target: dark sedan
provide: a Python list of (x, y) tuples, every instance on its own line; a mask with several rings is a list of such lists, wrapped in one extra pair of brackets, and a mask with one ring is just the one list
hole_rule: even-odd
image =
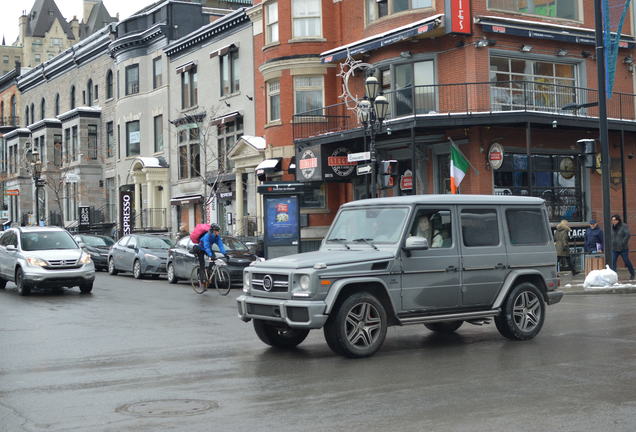
[(108, 270), (108, 254), (110, 249), (114, 243), (113, 239), (109, 237), (100, 235), (92, 235), (80, 234), (73, 237), (78, 243), (91, 257), (94, 263), (96, 270)]
[(114, 275), (121, 271), (128, 272), (132, 272), (135, 279), (140, 279), (147, 275), (155, 277), (166, 273), (166, 266), (167, 252), (173, 245), (172, 241), (166, 237), (133, 234), (124, 237), (114, 244), (109, 253), (108, 260), (108, 268), (109, 274)]
[[(188, 236), (178, 241), (176, 245), (168, 250), (167, 271), (167, 275), (169, 283), (175, 283), (179, 280), (190, 280), (192, 269), (198, 265), (198, 260), (191, 252), (193, 244)], [(221, 236), (229, 257), (227, 268), (230, 272), (232, 285), (236, 287), (242, 286), (243, 269), (259, 258), (250, 252), (247, 246), (235, 238), (228, 236)], [(213, 248), (218, 258), (223, 257), (218, 248), (214, 243)]]

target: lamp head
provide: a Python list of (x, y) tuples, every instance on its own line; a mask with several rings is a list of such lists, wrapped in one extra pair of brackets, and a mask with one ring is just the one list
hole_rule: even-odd
[(380, 85), (379, 81), (376, 77), (372, 76), (366, 78), (365, 83), (365, 89), (367, 97), (372, 101), (376, 98), (379, 92)]
[(377, 118), (381, 123), (385, 119), (388, 111), (389, 103), (385, 96), (380, 95), (375, 98), (374, 104)]

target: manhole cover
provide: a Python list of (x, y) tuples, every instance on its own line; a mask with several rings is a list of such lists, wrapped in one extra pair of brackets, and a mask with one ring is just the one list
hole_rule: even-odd
[(167, 399), (165, 400), (160, 400), (142, 401), (123, 405), (117, 408), (116, 412), (142, 417), (171, 417), (197, 415), (219, 407), (218, 403), (214, 401), (186, 399)]

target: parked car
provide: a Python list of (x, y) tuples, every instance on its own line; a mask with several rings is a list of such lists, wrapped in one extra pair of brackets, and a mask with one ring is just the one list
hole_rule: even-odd
[(94, 235), (80, 234), (73, 237), (76, 241), (85, 251), (89, 253), (94, 263), (96, 270), (108, 270), (108, 252), (114, 243), (113, 239), (107, 236), (99, 235)]
[(131, 272), (136, 279), (141, 279), (147, 275), (157, 277), (161, 274), (165, 274), (166, 270), (166, 262), (168, 254), (168, 249), (173, 246), (172, 240), (166, 237), (150, 235), (133, 234), (125, 236), (115, 243), (111, 248), (108, 255), (108, 273), (115, 276), (118, 272)]
[[(189, 280), (194, 267), (198, 266), (198, 258), (191, 252), (193, 244), (189, 237), (184, 237), (172, 248), (168, 250), (167, 271), (167, 275), (169, 283), (175, 283), (179, 280)], [(243, 269), (259, 259), (255, 254), (251, 253), (247, 246), (235, 238), (230, 236), (221, 236), (225, 247), (229, 257), (226, 268), (230, 271), (232, 285), (238, 287), (242, 286), (242, 279)], [(212, 247), (219, 259), (223, 257), (215, 243)]]
[(353, 201), (342, 206), (318, 251), (287, 256), (256, 263), (244, 269), (243, 294), (237, 298), (239, 317), (245, 322), (253, 320), (255, 333), (266, 344), (283, 348), (291, 348), (301, 343), (312, 329), (322, 329), (327, 343), (335, 353), (350, 357), (363, 357), (373, 355), (382, 345), (389, 325), (423, 324), (436, 333), (453, 333), (464, 323), (483, 325), (493, 319), (500, 335), (513, 340), (526, 340), (535, 337), (543, 327), (548, 305), (558, 303), (564, 294), (557, 290), (556, 254), (544, 200), (531, 197), (463, 195), (421, 195)]
[(0, 240), (0, 288), (5, 288), (7, 281), (13, 281), (17, 285), (18, 291), (21, 295), (29, 295), (32, 289), (41, 288), (58, 288), (79, 286), (81, 293), (91, 293), (95, 276), (95, 267), (89, 254), (82, 250), (70, 234), (65, 229), (54, 227), (21, 227), (7, 230)]

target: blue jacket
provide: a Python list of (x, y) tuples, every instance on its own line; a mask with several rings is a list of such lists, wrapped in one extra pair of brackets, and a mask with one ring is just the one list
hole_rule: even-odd
[(205, 251), (208, 256), (213, 257), (215, 256), (212, 249), (212, 244), (217, 244), (219, 250), (222, 254), (226, 254), (226, 250), (222, 240), (220, 236), (212, 234), (208, 232), (201, 237), (199, 244), (200, 248)]
[(603, 248), (603, 232), (598, 226), (595, 229), (589, 228), (586, 230), (584, 240), (584, 248), (585, 252), (597, 252), (596, 244), (599, 243), (601, 244), (601, 248)]

